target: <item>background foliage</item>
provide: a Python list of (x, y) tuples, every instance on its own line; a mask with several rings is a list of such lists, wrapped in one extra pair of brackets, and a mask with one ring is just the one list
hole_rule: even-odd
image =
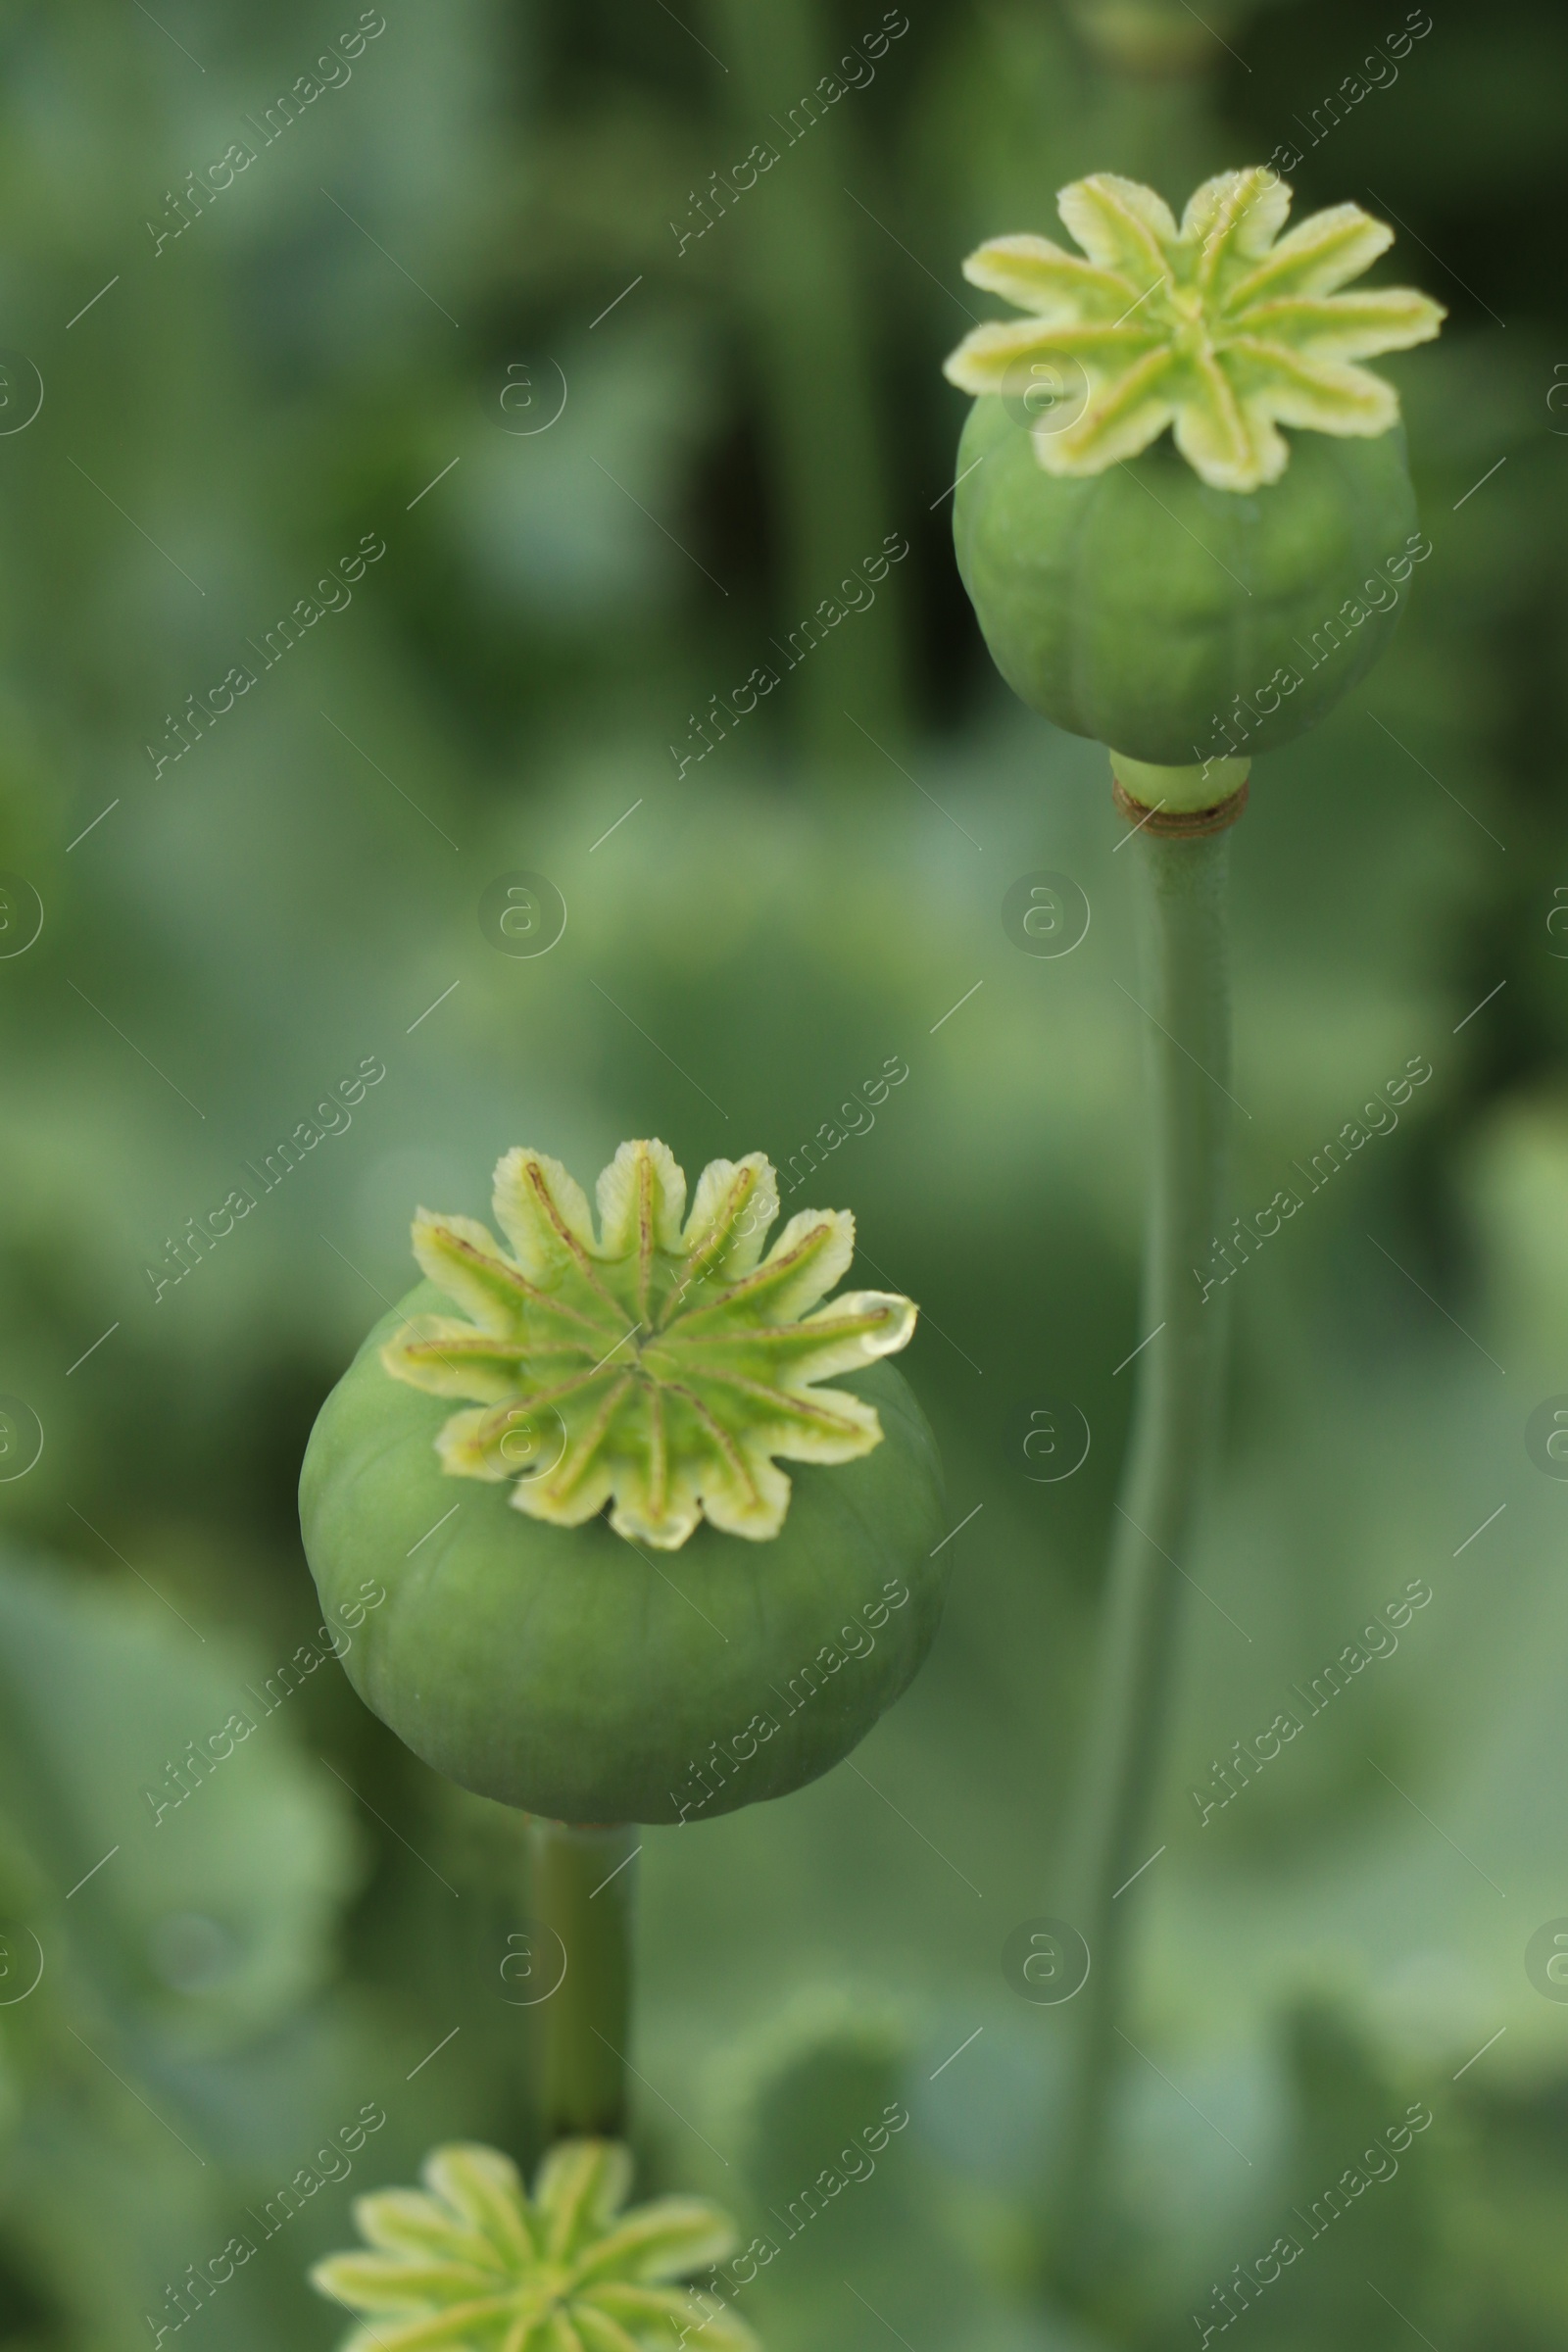
[[(1389, 662), (1313, 740), (1268, 762), (1237, 841), (1239, 1205), (1255, 1207), (1414, 1054), (1434, 1079), (1237, 1281), (1229, 1457), (1193, 1576), (1177, 1755), (1142, 1907), (1141, 2003), (1123, 2089), (1125, 2260), (1068, 2314), (1044, 2261), (1054, 2083), (1071, 2013), (1020, 2002), (998, 1963), (1006, 1932), (1054, 1904), (1137, 1314), (1141, 1121), (1122, 870), (1101, 754), (1024, 719), (991, 676), (952, 570), (945, 493), (963, 405), (937, 370), (966, 321), (957, 259), (985, 232), (1054, 226), (1054, 189), (1089, 168), (1127, 170), (1180, 201), (1203, 172), (1273, 152), (1389, 33), (1347, 0), (1208, 12), (1037, 0), (909, 0), (907, 32), (793, 146), (768, 129), (879, 17), (821, 0), (405, 5), (270, 145), (251, 127), (356, 20), (348, 7), (18, 0), (0, 16), (0, 312), (9, 408), (42, 375), (42, 413), (0, 447), (0, 864), (42, 899), (38, 943), (0, 966), (0, 1386), (43, 1426), (37, 1466), (1, 1486), (0, 2341), (20, 2352), (120, 2352), (174, 2320), (165, 2294), (306, 2169), (320, 2185), (189, 2326), (237, 2352), (331, 2342), (334, 2319), (300, 2283), (359, 2188), (403, 2179), (435, 2137), (527, 2138), (522, 2020), (504, 1964), (527, 1909), (515, 1825), (439, 1783), (381, 1731), (328, 1661), (161, 1822), (143, 1792), (314, 1636), (292, 1491), (311, 1417), (367, 1325), (405, 1286), (415, 1201), (482, 1214), (494, 1157), (528, 1141), (591, 1176), (624, 1134), (662, 1134), (687, 1166), (760, 1144), (784, 1163), (890, 1055), (910, 1073), (819, 1181), (858, 1213), (870, 1268), (925, 1306), (910, 1371), (945, 1447), (958, 1572), (938, 1655), (854, 1762), (786, 1803), (646, 1838), (638, 2105), (645, 2178), (709, 2189), (766, 2227), (895, 2098), (912, 2126), (784, 2250), (747, 2300), (774, 2352), (900, 2339), (921, 2352), (1190, 2343), (1194, 2314), (1416, 2099), (1436, 2123), (1240, 2322), (1257, 2348), (1401, 2340), (1537, 2352), (1567, 2327), (1568, 2013), (1526, 1975), (1530, 1936), (1564, 1912), (1564, 1490), (1525, 1450), (1529, 1413), (1565, 1385), (1568, 964), (1547, 922), (1568, 864), (1560, 760), (1568, 495), (1555, 286), (1568, 30), (1544, 0), (1439, 9), (1388, 86), (1369, 87), (1292, 173), (1303, 208), (1351, 196), (1402, 223), (1394, 270), (1451, 305), (1443, 344), (1396, 364), (1433, 550)], [(1202, 1826), (1188, 1792), (1413, 1578), (1432, 1602), (1235, 1804)], [(891, 532), (912, 551), (861, 612), (699, 763), (691, 726)], [(387, 1074), (230, 1235), (159, 1298), (145, 1270), (367, 1056)], [(387, 552), (176, 763), (167, 729), (368, 533)], [(1094, 908), (1084, 946), (1060, 961), (1018, 955), (998, 910), (1033, 867), (1069, 871)], [(570, 914), (549, 956), (498, 955), (475, 913), (486, 884), (516, 867), (548, 873)], [(1025, 1479), (1020, 1433), (1053, 1396), (1088, 1416), (1090, 1459), (1058, 1486)], [(173, 237), (174, 196), (243, 137), (257, 160)], [(703, 192), (767, 137), (779, 164), (698, 236)], [(367, 2108), (386, 2117), (343, 2174), (328, 2148)]]

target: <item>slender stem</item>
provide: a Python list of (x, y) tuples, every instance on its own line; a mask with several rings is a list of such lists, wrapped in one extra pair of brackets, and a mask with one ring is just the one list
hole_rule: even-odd
[(1208, 1264), (1223, 1221), (1231, 1110), (1225, 906), (1229, 838), (1226, 831), (1196, 839), (1160, 838), (1144, 829), (1127, 853), (1138, 864), (1137, 894), (1152, 1138), (1140, 1339), (1133, 1427), (1112, 1537), (1098, 1683), (1085, 1772), (1078, 1923), (1091, 1948), (1066, 2119), (1062, 2248), (1069, 2271), (1083, 2278), (1102, 2250), (1104, 2163), (1125, 1991), (1128, 1936), (1138, 1896), (1126, 1884), (1150, 1858), (1153, 1805), (1165, 1755), (1185, 1555), (1198, 1493), (1217, 1428), (1225, 1333), (1223, 1308), (1194, 1272)]
[[(844, 188), (864, 181), (856, 159), (858, 99), (852, 91), (827, 118), (816, 85), (835, 58), (833, 23), (819, 0), (708, 0), (713, 42), (730, 71), (726, 85), (737, 155), (759, 142), (777, 156), (709, 233), (715, 262), (725, 257), (751, 326), (757, 374), (775, 482), (782, 574), (781, 667), (802, 667), (794, 697), (802, 748), (815, 766), (830, 770), (882, 768), (876, 743), (898, 750), (906, 710), (903, 573), (894, 566), (873, 589), (855, 580), (856, 567), (877, 555), (896, 518), (888, 480), (887, 436), (875, 390), (867, 294), (858, 262), (863, 236), (883, 240)], [(827, 636), (818, 608), (844, 585), (855, 611)], [(847, 707), (866, 733), (845, 720)], [(885, 609), (869, 617), (871, 597)]]
[(533, 1913), (538, 1968), (545, 1983), (565, 1963), (559, 1985), (533, 2012), (537, 2024), (536, 2080), (539, 2114), (546, 2141), (576, 2135), (624, 2137), (626, 2126), (625, 2053), (629, 2035), (632, 1964), (631, 1938), (639, 1833), (633, 1825), (575, 1826), (535, 1818), (528, 1823)]

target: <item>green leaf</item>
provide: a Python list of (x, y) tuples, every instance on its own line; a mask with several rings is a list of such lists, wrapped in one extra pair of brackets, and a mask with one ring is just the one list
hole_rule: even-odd
[(81, 1965), (120, 2021), (182, 2050), (219, 2051), (284, 2020), (324, 1978), (338, 1910), (357, 1874), (357, 1851), (341, 1789), (297, 1755), (287, 1704), (331, 1653), (323, 1642), (304, 1657), (278, 1659), (214, 1631), (201, 1638), (157, 1601), (82, 1583), (12, 1557), (0, 1559), (0, 1809), (49, 1870)]

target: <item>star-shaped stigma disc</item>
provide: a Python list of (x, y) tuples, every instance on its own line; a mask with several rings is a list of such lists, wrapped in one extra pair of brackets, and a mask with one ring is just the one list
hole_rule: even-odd
[(835, 1465), (870, 1451), (883, 1436), (875, 1408), (852, 1394), (815, 1385), (903, 1348), (915, 1328), (913, 1302), (882, 1292), (849, 1292), (821, 1305), (854, 1257), (854, 1218), (846, 1211), (801, 1211), (761, 1255), (779, 1205), (774, 1170), (761, 1153), (709, 1164), (686, 1215), (686, 1177), (662, 1143), (625, 1142), (598, 1180), (599, 1234), (583, 1192), (560, 1162), (525, 1148), (510, 1152), (496, 1167), (493, 1206), (511, 1252), (474, 1219), (418, 1212), (413, 1231), (419, 1267), (470, 1318), (414, 1317), (381, 1350), (389, 1374), (434, 1394), (477, 1401), (446, 1422), (436, 1443), (447, 1473), (513, 1484), (512, 1503), (526, 1514), (564, 1526), (581, 1525), (610, 1501), (616, 1533), (661, 1548), (678, 1548), (706, 1516), (718, 1530), (759, 1541), (780, 1532), (792, 1491), (776, 1457)]
[(733, 2249), (737, 2234), (722, 2212), (699, 2199), (668, 2196), (622, 2213), (631, 2175), (631, 2155), (619, 2142), (568, 2138), (549, 2149), (529, 2196), (511, 2159), (490, 2147), (465, 2143), (435, 2149), (423, 2164), (424, 2190), (388, 2190), (358, 2198), (354, 2217), (373, 2251), (336, 2254), (316, 2265), (311, 2279), (321, 2294), (365, 2318), (341, 2346), (344, 2352), (639, 2352), (683, 2341), (682, 2328), (713, 2352), (759, 2352), (754, 2335), (713, 2295), (669, 2283), (716, 2263)]
[(1082, 254), (1031, 233), (1000, 237), (981, 246), (963, 265), (969, 282), (1005, 297), (1030, 317), (978, 325), (945, 364), (949, 379), (971, 394), (1001, 393), (1015, 402), (1045, 471), (1059, 475), (1091, 475), (1137, 455), (1171, 425), (1181, 454), (1212, 488), (1246, 493), (1278, 479), (1291, 455), (1280, 424), (1338, 435), (1379, 436), (1398, 419), (1394, 388), (1355, 362), (1431, 339), (1446, 316), (1442, 306), (1413, 289), (1342, 290), (1393, 243), (1392, 229), (1348, 202), (1317, 213), (1282, 235), (1293, 193), (1267, 167), (1222, 173), (1198, 188), (1179, 223), (1154, 190), (1115, 174), (1097, 174), (1062, 189), (1057, 208)]

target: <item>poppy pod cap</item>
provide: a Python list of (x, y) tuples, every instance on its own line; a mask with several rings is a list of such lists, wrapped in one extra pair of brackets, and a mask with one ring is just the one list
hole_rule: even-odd
[(427, 1279), (374, 1329), (320, 1411), (301, 1474), (301, 1513), (307, 1555), (327, 1607), (381, 1587), (343, 1660), (359, 1693), (426, 1762), (476, 1792), (560, 1820), (666, 1822), (700, 1818), (800, 1787), (844, 1757), (912, 1679), (936, 1635), (949, 1562), (936, 1445), (908, 1388), (887, 1360), (913, 1333), (912, 1302), (886, 1293), (831, 1293), (853, 1256), (853, 1221), (843, 1212), (801, 1212), (762, 1253), (779, 1202), (773, 1170), (760, 1154), (708, 1167), (686, 1215), (684, 1176), (661, 1143), (624, 1144), (598, 1186), (599, 1226), (567, 1171), (535, 1152), (512, 1152), (498, 1166), (494, 1209), (511, 1249), (471, 1219), (418, 1215), (415, 1250)]
[(545, 2154), (529, 2192), (512, 2160), (499, 2150), (473, 2143), (438, 2146), (421, 2166), (423, 2188), (383, 2190), (357, 2198), (353, 2214), (367, 2246), (320, 2260), (310, 2274), (317, 2290), (341, 2308), (364, 2316), (339, 2352), (433, 2352), (436, 2346), (595, 2352), (684, 2342), (683, 2328), (715, 2352), (759, 2352), (757, 2338), (716, 2294), (674, 2282), (708, 2271), (736, 2250), (738, 2233), (724, 2213), (703, 2199), (669, 2195), (624, 2210), (633, 2168), (630, 2150), (614, 2141), (573, 2135), (557, 2141)]
[(997, 665), (1022, 700), (1056, 723), (1152, 766), (1187, 766), (1277, 748), (1316, 721), (1365, 673), (1389, 638), (1413, 565), (1431, 549), (1419, 532), (1394, 389), (1358, 362), (1432, 337), (1444, 312), (1410, 289), (1342, 290), (1389, 246), (1393, 232), (1351, 204), (1330, 208), (1283, 234), (1291, 191), (1267, 169), (1221, 174), (1195, 193), (1179, 224), (1154, 191), (1105, 173), (1063, 189), (1058, 207), (1082, 253), (1028, 235), (996, 238), (968, 259), (965, 275), (1029, 314), (977, 326), (948, 361), (949, 379), (977, 395), (959, 449), (954, 521), (958, 564)]

